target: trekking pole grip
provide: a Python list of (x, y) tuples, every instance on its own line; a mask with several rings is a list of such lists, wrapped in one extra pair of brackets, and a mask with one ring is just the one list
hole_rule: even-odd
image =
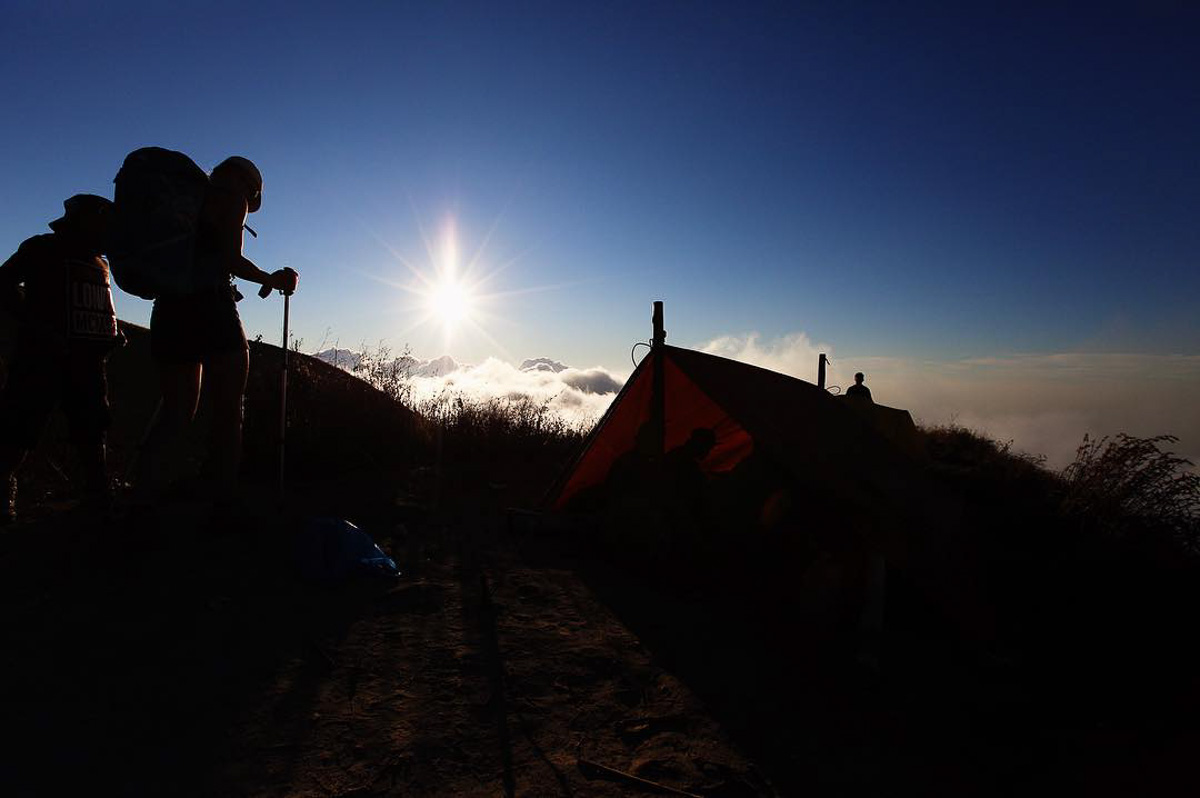
[[(258, 294), (260, 298), (265, 298), (274, 290), (271, 286), (263, 284), (259, 289)], [(289, 267), (285, 267), (281, 270), (295, 276), (295, 271)], [(281, 288), (281, 294), (290, 295), (291, 291), (283, 291)]]

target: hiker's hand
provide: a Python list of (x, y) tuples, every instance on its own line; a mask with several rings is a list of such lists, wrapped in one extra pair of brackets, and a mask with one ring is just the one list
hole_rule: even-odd
[(288, 267), (272, 272), (270, 276), (270, 281), (271, 288), (282, 291), (286, 295), (291, 295), (296, 289), (298, 281), (298, 272)]
[(266, 298), (272, 290), (279, 290), (288, 295), (294, 293), (298, 280), (298, 275), (293, 269), (286, 267), (268, 275), (267, 280), (263, 282), (262, 287), (258, 293), (260, 297)]

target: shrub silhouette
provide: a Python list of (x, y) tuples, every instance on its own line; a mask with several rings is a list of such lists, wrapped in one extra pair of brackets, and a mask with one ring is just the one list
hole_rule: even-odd
[(1086, 436), (1077, 451), (1076, 459), (1062, 473), (1065, 491), (1063, 502), (1063, 512), (1104, 533), (1118, 538), (1132, 535), (1154, 537), (1164, 536), (1194, 553), (1200, 553), (1200, 475), (1190, 470), (1192, 462), (1162, 448), (1179, 440), (1170, 434), (1143, 439), (1119, 433), (1114, 437), (1090, 438)]
[(592, 424), (572, 422), (553, 410), (549, 399), (540, 400), (521, 394), (483, 398), (448, 389), (429, 397), (419, 398), (414, 390), (411, 370), (415, 362), (407, 344), (398, 357), (382, 342), (373, 349), (365, 348), (350, 372), (420, 419), (418, 449), (432, 453), (438, 467), (470, 488), (502, 483), (522, 483), (525, 495), (520, 498), (531, 501), (539, 496), (572, 452), (583, 442)]
[(412, 409), (412, 396), (411, 367), (414, 362), (409, 345), (405, 345), (400, 357), (392, 357), (391, 348), (382, 342), (371, 352), (364, 345), (358, 360), (350, 371), (394, 400)]

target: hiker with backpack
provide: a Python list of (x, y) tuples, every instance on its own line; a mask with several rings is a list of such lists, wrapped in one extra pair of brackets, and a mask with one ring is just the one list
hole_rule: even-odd
[(106, 465), (106, 432), (111, 420), (107, 395), (106, 360), (111, 350), (125, 340), (119, 330), (110, 287), (108, 266), (102, 257), (113, 203), (98, 195), (78, 194), (64, 201), (64, 215), (48, 224), (53, 232), (28, 238), (0, 268), (0, 302), (18, 318), (19, 328), (16, 351), (0, 402), (0, 523), (15, 521), (17, 482), (15, 473), (38, 441), (54, 408), (61, 405), (68, 422), (70, 437), (78, 453), (83, 473), (83, 503), (89, 509), (106, 510), (112, 497)]
[(242, 235), (247, 215), (260, 209), (263, 181), (255, 164), (238, 155), (221, 162), (207, 176), (184, 154), (148, 147), (130, 154), (115, 181), (119, 246), (114, 246), (113, 271), (119, 285), (155, 302), (150, 323), (152, 355), (158, 368), (162, 401), (143, 446), (138, 469), (139, 494), (143, 500), (153, 500), (161, 489), (167, 460), (178, 448), (196, 414), (202, 383), (212, 406), (207, 466), (214, 502), (219, 509), (233, 502), (241, 453), (242, 403), (248, 372), (248, 347), (236, 304), (242, 297), (232, 281), (237, 277), (289, 295), (296, 289), (298, 274), (289, 268), (267, 273), (242, 255)]

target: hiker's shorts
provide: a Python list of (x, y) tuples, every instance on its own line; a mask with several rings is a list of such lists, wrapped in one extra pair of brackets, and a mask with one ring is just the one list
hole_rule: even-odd
[(248, 345), (231, 289), (219, 293), (181, 297), (161, 297), (155, 301), (150, 322), (152, 356), (157, 362), (178, 364), (187, 363), (202, 363), (216, 355), (245, 351)]
[(71, 441), (80, 446), (90, 446), (102, 443), (111, 421), (105, 366), (106, 352), (82, 351), (56, 357), (46, 357), (20, 353), (10, 368), (0, 401), (0, 443), (28, 451), (36, 446), (54, 409), (60, 405), (67, 420)]

